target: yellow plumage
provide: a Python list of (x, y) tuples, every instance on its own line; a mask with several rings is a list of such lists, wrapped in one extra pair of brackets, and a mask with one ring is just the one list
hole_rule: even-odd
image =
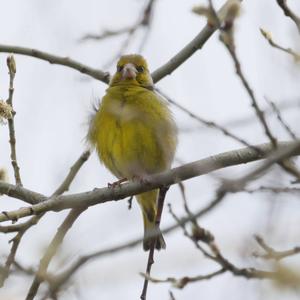
[[(173, 159), (176, 147), (177, 137), (176, 127), (171, 114), (163, 99), (153, 91), (153, 83), (145, 60), (140, 55), (126, 55), (119, 60), (116, 73), (112, 79), (98, 110), (92, 120), (88, 136), (91, 143), (95, 146), (101, 161), (114, 175), (120, 179), (126, 178), (130, 180), (138, 178), (144, 179), (149, 175), (169, 169)], [(142, 209), (145, 229), (144, 249), (148, 251), (151, 241), (146, 234), (155, 228), (156, 204), (158, 191), (154, 190), (137, 196), (138, 201)], [(155, 244), (158, 249), (166, 247), (161, 235)]]

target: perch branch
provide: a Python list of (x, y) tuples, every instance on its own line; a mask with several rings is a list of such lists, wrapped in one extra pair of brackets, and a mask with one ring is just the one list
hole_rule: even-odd
[[(24, 207), (14, 211), (0, 213), (0, 222), (11, 220), (17, 220), (23, 217), (48, 211), (60, 211), (64, 209), (71, 208), (81, 207), (83, 202), (86, 206), (90, 206), (109, 201), (115, 201), (160, 187), (166, 185), (170, 185), (217, 170), (227, 167), (259, 160), (273, 153), (272, 157), (266, 161), (269, 168), (274, 163), (283, 159), (300, 154), (300, 143), (299, 140), (291, 142), (283, 142), (279, 143), (276, 152), (271, 143), (254, 146), (260, 150), (259, 153), (255, 150), (248, 147), (233, 151), (229, 151), (181, 166), (162, 173), (156, 174), (149, 177), (149, 182), (145, 183), (133, 182), (123, 184), (119, 187), (113, 189), (109, 188), (102, 188), (87, 192), (53, 197), (42, 202), (28, 207)], [(3, 193), (7, 192), (7, 188), (1, 189), (8, 184), (0, 183), (0, 192)]]

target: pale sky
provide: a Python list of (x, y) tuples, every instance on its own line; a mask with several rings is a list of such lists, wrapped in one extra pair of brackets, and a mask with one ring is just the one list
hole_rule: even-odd
[[(15, 82), (14, 106), (17, 113), (15, 119), (18, 158), (25, 187), (49, 196), (61, 182), (71, 166), (86, 147), (84, 140), (87, 130), (88, 117), (92, 107), (105, 93), (106, 85), (72, 70), (32, 58), (16, 55), (17, 71)], [(77, 42), (84, 34), (101, 32), (106, 29), (117, 29), (133, 24), (138, 17), (144, 2), (140, 0), (89, 0), (85, 1), (59, 0), (12, 0), (1, 3), (1, 43), (40, 49), (55, 54), (70, 57), (95, 68), (102, 68), (112, 56), (117, 54), (124, 37), (113, 37), (101, 42)], [(235, 73), (232, 61), (215, 33), (205, 46), (172, 74), (156, 85), (178, 102), (202, 117), (220, 124), (226, 124), (245, 117), (253, 116), (253, 122), (243, 126), (228, 128), (251, 143), (268, 142), (250, 106), (250, 100)], [(274, 1), (267, 0), (245, 1), (242, 5), (241, 15), (237, 21), (235, 34), (237, 51), (241, 64), (262, 108), (267, 108), (266, 97), (278, 104), (300, 100), (299, 93), (300, 69), (289, 56), (269, 46), (260, 33), (259, 27), (271, 32), (274, 39), (283, 46), (300, 50), (300, 41), (295, 25), (285, 17)], [(256, 249), (252, 237), (253, 233), (268, 234), (270, 242), (285, 249), (299, 243), (299, 218), (295, 212), (299, 210), (299, 203), (291, 198), (288, 206), (281, 207), (282, 197), (263, 194), (248, 195), (242, 193), (229, 196), (214, 212), (200, 220), (200, 224), (212, 231), (223, 253), (237, 265), (267, 267), (261, 262), (251, 257), (251, 250)], [(128, 212), (126, 200), (92, 207), (80, 217), (65, 238), (61, 251), (51, 266), (52, 271), (67, 265), (81, 255), (119, 244), (142, 235), (142, 216), (135, 201), (132, 210)], [(73, 284), (59, 299), (139, 299), (143, 281), (139, 274), (146, 267), (146, 255), (139, 246), (127, 251), (91, 262), (74, 275)], [(205, 20), (191, 13), (192, 6), (206, 1), (187, 0), (183, 1), (157, 0), (151, 31), (142, 54), (146, 57), (152, 71), (167, 61), (193, 38), (205, 24)], [(296, 295), (287, 292), (269, 293), (270, 283), (260, 284), (226, 274), (212, 280), (189, 285), (183, 290), (173, 289), (176, 300), (199, 299), (296, 299)], [(152, 275), (159, 278), (205, 274), (219, 268), (195, 250), (193, 244), (178, 231), (166, 236), (167, 250), (156, 255)], [(213, 129), (203, 128), (179, 110), (171, 106), (180, 131), (177, 158), (184, 163), (243, 146)], [(28, 266), (37, 266), (42, 251), (48, 244), (66, 215), (65, 211), (58, 213), (48, 213), (39, 224), (27, 233), (17, 253), (17, 260)], [(254, 165), (248, 164), (190, 180), (185, 183), (189, 203), (193, 209), (199, 209), (212, 199), (220, 177), (239, 176)], [(70, 193), (81, 192), (104, 186), (115, 179), (99, 162), (94, 152), (71, 185)], [(23, 299), (31, 283), (31, 278), (12, 276), (0, 292), (0, 299)], [(9, 159), (8, 128), (1, 125), (0, 138), (0, 166), (8, 170), (10, 181), (13, 182), (13, 174)], [(0, 98), (7, 99), (8, 77), (6, 65), (6, 54), (0, 53)], [(167, 284), (149, 285), (148, 299), (169, 299)], [(177, 186), (173, 186), (167, 196), (167, 200), (179, 215), (183, 213), (181, 197)], [(283, 115), (296, 133), (300, 134), (298, 108), (284, 110)], [(264, 177), (263, 182), (269, 184), (286, 184), (291, 179), (274, 168), (274, 174)], [(272, 130), (280, 140), (287, 140), (288, 136), (274, 116), (269, 118)], [(22, 207), (24, 203), (2, 196), (1, 211)], [(9, 250), (8, 239), (12, 237), (1, 234), (0, 239), (1, 264)], [(136, 53), (142, 34), (139, 30), (125, 53)], [(174, 221), (165, 209), (161, 228)], [(293, 0), (290, 7), (300, 10), (299, 2)], [(269, 199), (277, 200), (275, 208), (270, 205)], [(224, 1), (213, 1), (218, 8)]]

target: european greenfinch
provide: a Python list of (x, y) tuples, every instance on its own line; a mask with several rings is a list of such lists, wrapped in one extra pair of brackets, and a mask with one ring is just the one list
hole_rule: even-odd
[[(177, 131), (175, 122), (165, 100), (160, 97), (154, 90), (153, 82), (145, 59), (139, 55), (125, 55), (118, 60), (116, 72), (112, 78), (98, 109), (91, 120), (88, 136), (89, 141), (96, 149), (101, 162), (121, 181), (128, 180), (147, 180), (147, 176), (170, 169), (174, 156), (177, 142)], [(142, 210), (144, 223), (144, 239), (143, 246), (144, 250), (148, 250), (154, 241), (158, 250), (167, 247), (160, 231), (155, 241), (148, 235), (155, 230), (156, 204), (158, 193), (157, 189), (135, 196)]]

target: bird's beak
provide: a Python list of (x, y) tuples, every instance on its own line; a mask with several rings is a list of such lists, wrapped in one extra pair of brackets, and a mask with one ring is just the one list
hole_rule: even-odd
[(127, 63), (129, 64), (125, 64), (123, 69), (122, 72), (122, 80), (131, 79), (135, 79), (136, 77), (137, 71), (135, 67), (132, 63)]

